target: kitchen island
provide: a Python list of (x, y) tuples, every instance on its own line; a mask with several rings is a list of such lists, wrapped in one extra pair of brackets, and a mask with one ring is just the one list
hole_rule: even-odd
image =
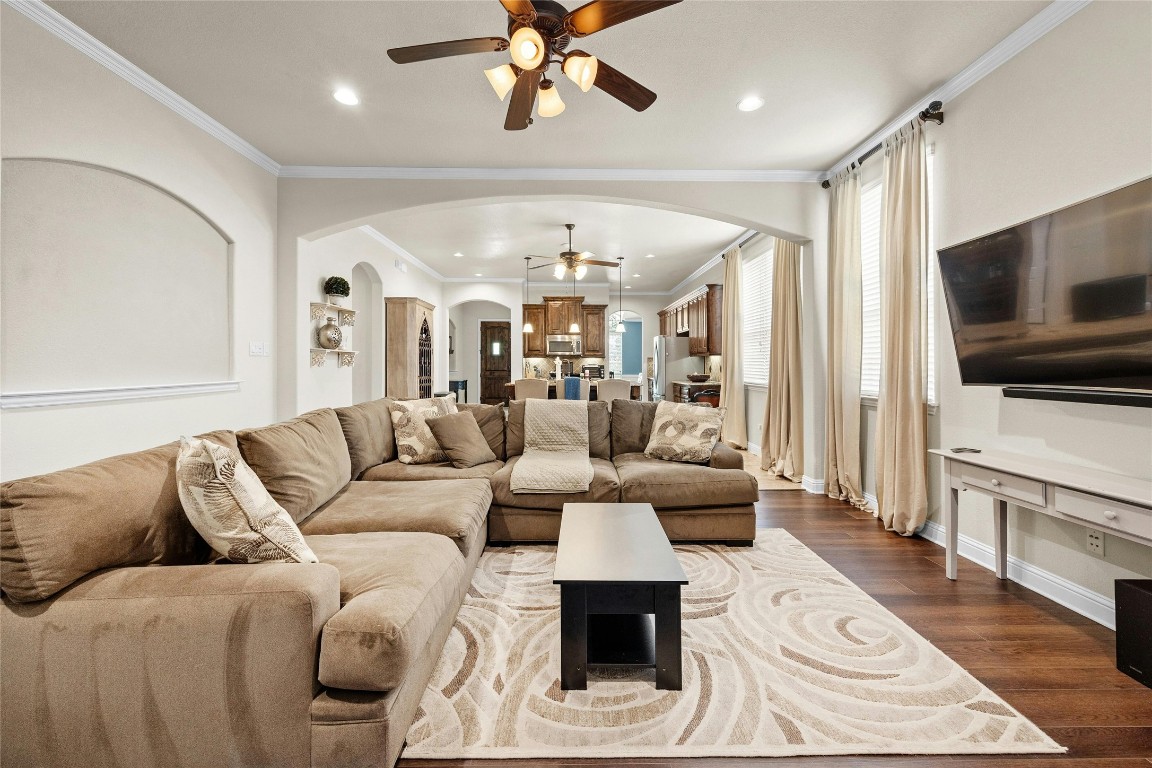
[[(514, 383), (507, 383), (505, 386), (505, 403), (510, 400), (514, 399), (515, 393), (515, 387)], [(633, 383), (631, 385), (630, 399), (635, 400), (641, 400), (641, 388), (639, 384)], [(548, 380), (548, 399), (557, 399), (556, 388), (557, 384), (556, 380)], [(590, 386), (590, 400), (597, 400), (597, 386), (594, 380)]]

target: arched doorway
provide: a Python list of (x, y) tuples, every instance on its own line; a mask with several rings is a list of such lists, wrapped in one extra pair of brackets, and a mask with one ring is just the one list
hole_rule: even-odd
[(351, 294), (357, 298), (357, 326), (354, 330), (357, 336), (356, 345), (359, 351), (352, 373), (352, 402), (358, 403), (380, 398), (384, 393), (384, 376), (382, 346), (383, 341), (382, 286), (378, 273), (372, 265), (362, 262), (354, 266), (349, 275)]
[(642, 371), (644, 357), (643, 340), (643, 325), (641, 316), (632, 310), (620, 310), (610, 314), (608, 318), (608, 369), (617, 377), (635, 379)]

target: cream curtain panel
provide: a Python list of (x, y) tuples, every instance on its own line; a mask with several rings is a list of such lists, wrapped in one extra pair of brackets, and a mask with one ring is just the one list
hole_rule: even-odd
[(761, 468), (799, 483), (803, 474), (803, 416), (801, 342), (801, 291), (800, 268), (801, 248), (799, 244), (776, 237), (774, 247), (771, 336), (770, 341), (769, 382), (762, 438)]
[(721, 430), (722, 440), (736, 448), (743, 449), (747, 448), (747, 435), (742, 358), (743, 352), (742, 325), (742, 273), (741, 248), (734, 246), (724, 254), (725, 268), (722, 308), (721, 385), (720, 406), (727, 408)]
[(906, 126), (885, 141), (881, 287), (881, 380), (878, 404), (876, 446), (878, 516), (882, 519), (886, 529), (911, 536), (924, 522), (927, 508), (926, 487), (926, 295), (924, 281), (927, 252), (926, 159), (922, 127), (918, 121)]
[(860, 429), (861, 325), (860, 188), (858, 171), (850, 170), (840, 174), (832, 181), (829, 215), (828, 278), (828, 324), (825, 465), (825, 490), (828, 497), (849, 502), (862, 510), (867, 506), (862, 491), (860, 449)]

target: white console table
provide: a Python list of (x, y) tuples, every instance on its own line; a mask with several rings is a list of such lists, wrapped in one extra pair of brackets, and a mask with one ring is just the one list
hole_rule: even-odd
[(947, 449), (930, 449), (929, 453), (943, 457), (946, 484), (949, 489), (949, 501), (945, 516), (946, 544), (946, 574), (949, 579), (957, 579), (958, 495), (961, 490), (977, 491), (994, 499), (994, 547), (996, 576), (1002, 579), (1007, 578), (1007, 507), (1010, 503), (1063, 520), (1108, 532), (1112, 535), (1152, 546), (1152, 481), (1124, 476), (1071, 464), (1004, 452), (954, 453)]

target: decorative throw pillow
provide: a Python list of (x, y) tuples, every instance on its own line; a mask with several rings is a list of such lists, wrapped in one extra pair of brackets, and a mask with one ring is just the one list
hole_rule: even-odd
[(393, 400), (388, 403), (395, 434), (398, 458), (401, 463), (410, 464), (420, 464), (446, 461), (447, 457), (440, 447), (426, 423), (426, 419), (456, 413), (455, 393), (447, 396), (414, 400)]
[(726, 408), (712, 408), (693, 404), (662, 401), (658, 404), (653, 420), (650, 438), (644, 452), (649, 457), (665, 460), (692, 463), (707, 463), (718, 440)]
[(426, 419), (426, 423), (440, 447), (456, 468), (469, 468), (496, 460), (496, 455), (491, 449), (473, 414), (465, 410), (456, 413), (438, 417)]
[(272, 498), (255, 473), (244, 461), (237, 451), (208, 440), (182, 438), (176, 462), (177, 490), (184, 510), (191, 524), (213, 548), (233, 562), (244, 563), (271, 562), (319, 562), (286, 510)]

